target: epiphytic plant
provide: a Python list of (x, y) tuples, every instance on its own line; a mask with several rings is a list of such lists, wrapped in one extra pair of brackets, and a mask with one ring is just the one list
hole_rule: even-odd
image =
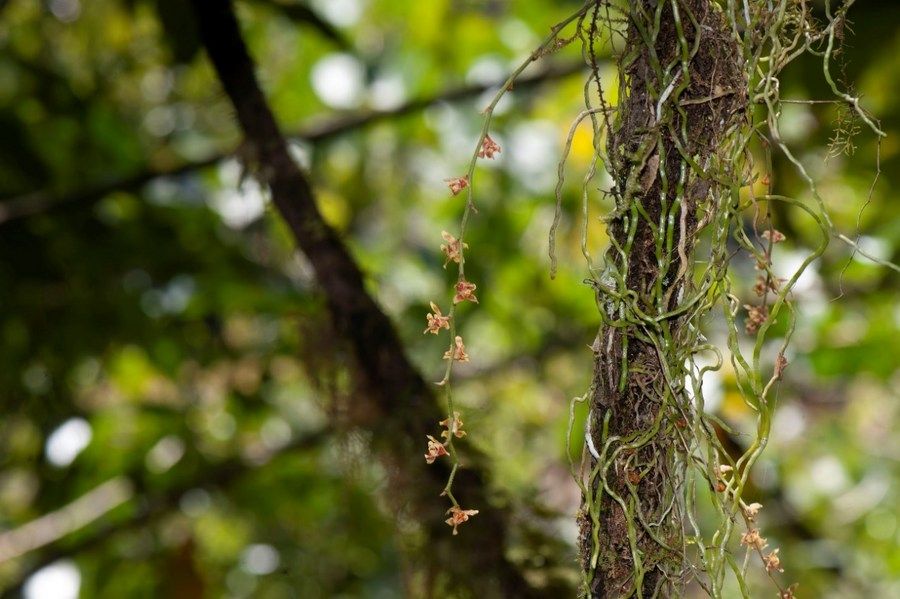
[[(770, 549), (755, 520), (762, 506), (744, 499), (749, 475), (768, 441), (776, 404), (776, 388), (788, 365), (785, 353), (796, 322), (791, 293), (799, 277), (835, 237), (862, 253), (856, 242), (835, 229), (812, 176), (783, 140), (779, 122), (784, 104), (810, 101), (782, 98), (780, 78), (786, 66), (805, 53), (820, 57), (824, 75), (842, 117), (833, 144), (838, 152), (854, 148), (848, 136), (867, 126), (879, 145), (884, 133), (855, 96), (841, 89), (832, 75), (832, 63), (844, 36), (851, 0), (836, 4), (825, 0), (823, 19), (815, 17), (809, 0), (590, 0), (551, 30), (551, 34), (515, 71), (485, 111), (484, 126), (466, 175), (448, 182), (453, 195), (466, 191), (466, 203), (458, 238), (445, 233), (447, 259), (459, 265), (452, 309), (445, 318), (435, 306), (427, 330), (450, 329), (445, 386), (449, 421), (446, 444), (429, 451), (430, 457), (447, 449), (454, 465), (445, 491), (452, 504), (450, 522), (454, 527), (474, 512), (461, 509), (451, 492), (458, 463), (451, 433), (459, 418), (453, 407), (450, 380), (454, 361), (468, 359), (454, 319), (456, 302), (474, 299), (474, 285), (465, 280), (465, 229), (474, 210), (473, 180), (477, 158), (491, 158), (499, 149), (489, 135), (493, 109), (528, 64), (578, 38), (590, 73), (584, 87), (585, 110), (574, 120), (559, 168), (556, 218), (550, 232), (551, 274), (556, 270), (555, 246), (567, 157), (577, 128), (586, 122), (591, 128), (594, 156), (583, 180), (581, 245), (601, 322), (593, 347), (595, 366), (589, 390), (571, 404), (587, 403), (588, 413), (582, 462), (571, 468), (582, 489), (579, 549), (586, 595), (597, 598), (671, 596), (693, 582), (713, 597), (722, 597), (729, 574), (747, 598), (747, 570), (755, 561), (784, 598), (793, 597), (793, 587), (781, 581), (778, 549)], [(749, 446), (730, 452), (720, 440), (731, 432), (726, 423), (704, 409), (703, 376), (729, 359), (745, 404), (756, 414), (756, 429)], [(772, 263), (773, 247), (785, 238), (773, 225), (772, 205), (779, 201), (808, 216), (822, 237), (787, 279), (777, 278)], [(781, 152), (808, 186), (808, 200), (776, 193), (771, 170), (773, 152)], [(613, 210), (604, 216), (610, 245), (601, 256), (587, 235), (592, 206), (600, 199), (612, 200)], [(604, 90), (599, 57), (609, 51), (618, 65), (618, 91), (613, 97)], [(732, 273), (731, 259), (742, 250), (754, 261), (759, 275), (748, 285)], [(719, 344), (706, 339), (704, 326), (715, 309), (721, 309), (726, 332)], [(711, 529), (697, 518), (698, 502), (708, 500), (719, 517)], [(612, 184), (606, 189), (595, 189), (604, 170)]]
[(432, 312), (426, 316), (427, 324), (426, 333), (438, 334), (441, 329), (448, 329), (450, 341), (448, 349), (443, 356), (447, 363), (444, 377), (436, 384), (443, 388), (446, 402), (447, 419), (439, 424), (447, 429), (442, 432), (443, 444), (429, 437), (426, 458), (431, 463), (441, 455), (447, 455), (452, 463), (447, 483), (442, 493), (451, 501), (447, 523), (453, 527), (453, 534), (457, 533), (457, 526), (477, 514), (478, 510), (462, 510), (453, 492), (453, 482), (460, 463), (453, 439), (465, 436), (459, 412), (455, 408), (453, 398), (452, 373), (454, 363), (470, 361), (462, 337), (457, 334), (457, 305), (463, 302), (477, 303), (476, 284), (467, 280), (465, 274), (466, 252), (469, 246), (464, 241), (469, 219), (477, 211), (474, 199), (474, 176), (478, 159), (492, 159), (503, 150), (490, 135), (492, 117), (497, 105), (506, 93), (511, 90), (516, 80), (527, 67), (548, 53), (560, 48), (572, 41), (560, 37), (560, 33), (569, 25), (583, 16), (587, 8), (583, 8), (553, 27), (550, 34), (542, 43), (509, 77), (483, 111), (484, 121), (482, 130), (465, 174), (445, 181), (453, 197), (465, 192), (465, 204), (457, 238), (446, 231), (441, 234), (445, 243), (440, 246), (446, 258), (445, 267), (452, 262), (457, 265), (457, 276), (452, 292), (449, 314), (443, 315), (436, 303), (431, 303)]

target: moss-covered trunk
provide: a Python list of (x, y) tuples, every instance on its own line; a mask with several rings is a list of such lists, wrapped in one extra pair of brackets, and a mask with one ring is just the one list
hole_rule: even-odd
[(594, 344), (595, 362), (589, 416), (590, 476), (580, 521), (580, 551), (590, 597), (603, 598), (669, 596), (679, 585), (685, 565), (682, 488), (688, 443), (685, 432), (692, 407), (684, 387), (684, 361), (691, 351), (687, 324), (691, 294), (696, 241), (724, 192), (709, 172), (724, 168), (718, 157), (720, 145), (727, 135), (746, 121), (747, 85), (742, 76), (740, 51), (730, 28), (710, 0), (641, 0), (629, 3), (627, 42), (620, 59), (620, 102), (608, 141), (609, 169), (613, 175), (616, 210), (607, 223), (611, 242), (602, 279), (596, 285), (603, 321)]

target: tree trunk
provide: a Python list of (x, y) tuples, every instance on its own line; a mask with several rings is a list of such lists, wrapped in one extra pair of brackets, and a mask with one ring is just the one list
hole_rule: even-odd
[(596, 285), (603, 320), (594, 345), (595, 360), (589, 415), (590, 474), (579, 519), (581, 560), (589, 596), (599, 598), (668, 596), (683, 577), (685, 563), (682, 488), (686, 465), (684, 428), (693, 408), (684, 388), (684, 360), (690, 353), (683, 340), (689, 318), (683, 304), (691, 295), (696, 239), (720, 202), (730, 201), (712, 178), (700, 171), (722, 169), (720, 147), (731, 132), (746, 120), (747, 90), (741, 68), (740, 49), (721, 14), (710, 0), (641, 0), (629, 3), (627, 41), (620, 59), (620, 103), (607, 146), (617, 208), (607, 224), (611, 244), (603, 277)]

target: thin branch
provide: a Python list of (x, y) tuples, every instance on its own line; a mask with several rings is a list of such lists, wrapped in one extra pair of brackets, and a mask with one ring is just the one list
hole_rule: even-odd
[[(262, 467), (270, 461), (250, 463), (240, 458), (235, 457), (216, 464), (209, 464), (199, 470), (199, 475), (160, 491), (139, 493), (148, 487), (145, 472), (142, 467), (128, 474), (118, 476), (100, 485), (71, 503), (16, 529), (4, 533), (0, 538), (0, 563), (39, 549), (38, 559), (33, 560), (12, 585), (3, 590), (2, 597), (17, 597), (24, 581), (38, 570), (58, 560), (80, 554), (100, 546), (116, 534), (140, 528), (154, 522), (177, 506), (182, 496), (189, 490), (229, 486), (241, 477)], [(318, 446), (333, 432), (327, 428), (297, 438), (270, 456), (269, 459)], [(74, 541), (66, 541), (69, 534), (108, 514), (114, 509), (124, 504), (138, 499), (132, 512), (120, 521), (101, 520), (102, 524), (84, 532)], [(40, 539), (30, 536), (40, 530)]]
[(15, 529), (3, 532), (0, 536), (0, 563), (10, 560), (55, 542), (100, 518), (112, 510), (133, 498), (133, 486), (127, 478), (120, 475), (109, 480), (98, 486), (69, 504), (57, 510), (44, 515)]
[(292, 2), (285, 2), (278, 0), (247, 0), (278, 12), (291, 21), (307, 25), (345, 51), (351, 51), (352, 45), (339, 30), (325, 20), (316, 12), (308, 6)]
[[(178, 177), (194, 171), (212, 166), (236, 154), (237, 148), (230, 151), (216, 153), (200, 160), (183, 162), (169, 167), (149, 167), (142, 171), (97, 183), (80, 190), (63, 193), (45, 189), (15, 197), (0, 203), (0, 224), (70, 206), (80, 208), (88, 207), (114, 191), (134, 191), (156, 179), (166, 177)], [(411, 100), (394, 108), (385, 110), (372, 110), (335, 117), (323, 122), (313, 123), (293, 133), (290, 137), (310, 143), (326, 142), (337, 137), (363, 129), (378, 123), (412, 114), (442, 102), (453, 102), (468, 99), (500, 86), (503, 82), (498, 81), (492, 84), (476, 84), (452, 87), (431, 96)], [(547, 82), (564, 78), (583, 71), (585, 67), (580, 61), (549, 66), (529, 76), (520, 78), (516, 83), (517, 89), (528, 89)]]

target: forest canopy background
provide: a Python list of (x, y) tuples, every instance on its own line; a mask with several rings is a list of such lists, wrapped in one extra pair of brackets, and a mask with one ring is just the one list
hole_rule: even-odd
[[(428, 545), (433, 531), (395, 515), (376, 429), (362, 427), (349, 349), (332, 333), (322, 292), (263, 188), (243, 172), (234, 152), (242, 138), (232, 110), (201, 47), (187, 3), (160, 0), (0, 1), (0, 496), (0, 529), (10, 531), (87, 496), (99, 512), (77, 530), (28, 552), (0, 542), (0, 585), (36, 598), (51, 574), (88, 597), (165, 596), (292, 597), (397, 596), (423, 572), (406, 550)], [(426, 380), (439, 380), (443, 342), (421, 334), (429, 301), (445, 294), (439, 233), (457, 222), (463, 203), (447, 195), (444, 180), (462, 171), (481, 126), (480, 113), (496, 85), (577, 2), (324, 0), (312, 2), (249, 0), (236, 5), (265, 93), (296, 158), (308, 171), (322, 215), (339, 232), (366, 276), (366, 287), (395, 324), (406, 351)], [(567, 470), (565, 436), (570, 398), (585, 393), (598, 315), (579, 249), (579, 182), (593, 151), (587, 129), (575, 134), (564, 195), (559, 276), (550, 282), (546, 254), (558, 161), (572, 118), (582, 110), (581, 56), (573, 45), (543, 59), (498, 107), (493, 130), (504, 151), (479, 174), (478, 207), (466, 241), (479, 250), (469, 275), (479, 282), (479, 308), (462, 324), (467, 346), (478, 362), (459, 369), (456, 391), (492, 504), (477, 507), (507, 514), (509, 559), (536, 584), (574, 587), (579, 581), (574, 546), (578, 491)], [(753, 477), (755, 497), (766, 506), (764, 526), (804, 597), (893, 596), (900, 594), (900, 448), (896, 368), (900, 345), (895, 275), (833, 244), (795, 288), (799, 321), (770, 444)], [(839, 72), (889, 133), (881, 147), (882, 179), (862, 212), (876, 164), (874, 139), (864, 131), (844, 144), (857, 125), (830, 105), (788, 105), (781, 122), (785, 140), (815, 176), (836, 225), (850, 236), (859, 228), (866, 250), (897, 263), (900, 254), (899, 168), (900, 6), (869, 0), (854, 5)], [(727, 367), (706, 381), (710, 410), (740, 431), (752, 423)], [(775, 214), (775, 225), (789, 237), (775, 265), (790, 269), (818, 239), (806, 220), (786, 210)], [(821, 98), (830, 94), (813, 60), (791, 66), (782, 81), (782, 97)], [(803, 182), (779, 159), (771, 172), (779, 188), (803, 196)], [(600, 71), (614, 90), (615, 65), (607, 60)], [(411, 441), (411, 458), (419, 459), (426, 432)], [(596, 244), (605, 236), (602, 222), (589, 223)], [(477, 517), (459, 535), (479, 535)], [(754, 265), (735, 263), (752, 279)]]

